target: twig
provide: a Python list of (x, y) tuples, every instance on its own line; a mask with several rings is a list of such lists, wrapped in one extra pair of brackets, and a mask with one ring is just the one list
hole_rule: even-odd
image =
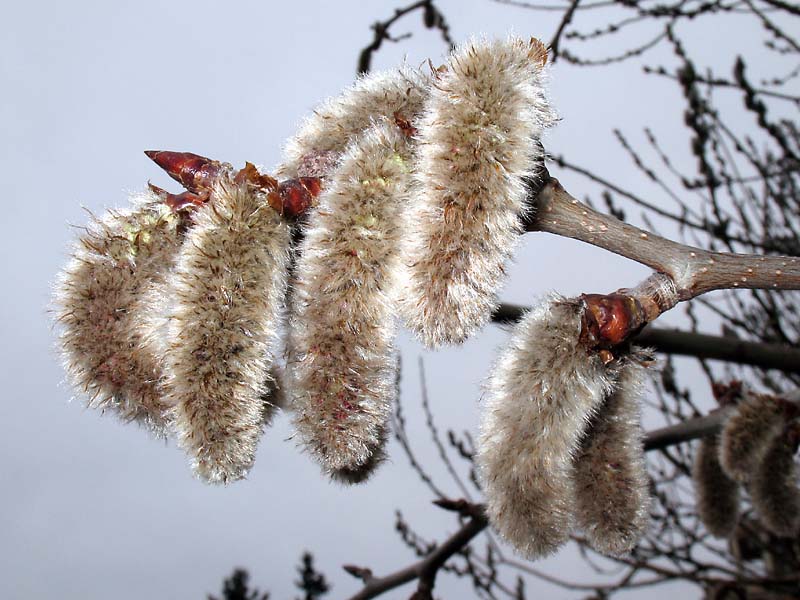
[(583, 241), (643, 264), (672, 278), (680, 300), (687, 300), (713, 290), (742, 288), (755, 289), (800, 289), (800, 258), (713, 252), (675, 242), (620, 221), (612, 216), (599, 213), (570, 195), (555, 178), (551, 178), (532, 201), (537, 210), (527, 224), (527, 231), (542, 231)]

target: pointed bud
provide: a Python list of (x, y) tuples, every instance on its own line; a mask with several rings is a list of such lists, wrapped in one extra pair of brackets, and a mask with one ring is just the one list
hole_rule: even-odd
[(268, 201), (273, 209), (279, 213), (288, 217), (296, 218), (307, 213), (314, 204), (322, 189), (322, 182), (320, 178), (314, 177), (302, 177), (294, 179), (286, 180), (279, 183), (276, 190), (268, 194)]
[(180, 183), (190, 192), (196, 193), (209, 192), (222, 172), (231, 170), (231, 165), (188, 152), (156, 151), (145, 151), (145, 154), (167, 173), (171, 177)]

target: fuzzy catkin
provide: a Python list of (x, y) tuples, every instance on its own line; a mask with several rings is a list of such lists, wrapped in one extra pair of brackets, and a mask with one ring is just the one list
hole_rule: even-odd
[(770, 443), (775, 436), (781, 433), (786, 423), (784, 409), (780, 399), (771, 396), (752, 393), (748, 393), (737, 406), (737, 410), (728, 419), (722, 431), (720, 441), (720, 462), (729, 477), (741, 482), (747, 481), (755, 472), (763, 460)]
[(189, 453), (196, 476), (212, 483), (224, 483), (244, 477), (252, 464), (263, 425), (274, 407), (268, 400), (272, 366), (275, 354), (286, 287), (290, 227), (267, 203), (264, 197), (245, 184), (235, 184), (226, 176), (215, 184), (210, 201), (196, 210), (194, 227), (188, 236), (171, 279), (172, 304), (169, 308), (166, 399), (173, 407), (174, 421), (180, 444)]
[(285, 162), (278, 168), (277, 175), (282, 178), (331, 175), (342, 153), (354, 138), (372, 125), (373, 120), (381, 118), (393, 119), (395, 114), (404, 119), (412, 120), (420, 113), (429, 83), (429, 78), (416, 70), (404, 68), (395, 70), (370, 73), (359, 77), (356, 82), (339, 95), (324, 102), (304, 121), (299, 130), (287, 143), (284, 149)]
[(485, 495), (489, 519), (497, 532), (527, 558), (539, 557), (553, 552), (566, 541), (572, 528), (575, 509), (574, 462), (582, 438), (595, 412), (612, 388), (613, 378), (597, 355), (589, 354), (579, 341), (582, 307), (578, 301), (552, 296), (528, 313), (516, 327), (508, 346), (500, 355), (488, 384), (487, 397), (481, 422), (477, 461)]
[(640, 398), (644, 384), (645, 371), (635, 356), (622, 358), (614, 388), (596, 414), (584, 437), (575, 462), (576, 525), (585, 531), (590, 546), (601, 553), (616, 556), (628, 554), (646, 530), (649, 517), (649, 479), (646, 468), (640, 419)]
[(309, 218), (299, 253), (293, 284), (291, 328), (288, 342), (291, 403), (296, 427), (302, 443), (327, 473), (342, 481), (350, 481), (349, 473), (360, 472), (382, 452), (387, 421), (395, 393), (396, 362), (392, 353), (396, 329), (393, 309), (400, 270), (399, 240), (405, 229), (404, 217), (408, 200), (410, 141), (393, 121), (381, 118), (351, 144)]
[(797, 449), (796, 442), (791, 435), (779, 434), (769, 444), (763, 460), (749, 482), (748, 487), (753, 505), (761, 521), (767, 529), (779, 536), (792, 537), (800, 533), (800, 482), (794, 456)]
[(517, 243), (527, 209), (524, 178), (536, 176), (541, 152), (538, 138), (556, 118), (543, 90), (545, 46), (535, 40), (528, 42), (513, 37), (503, 41), (471, 41), (455, 51), (446, 66), (435, 78), (418, 127), (419, 150), (414, 170), (420, 198), (414, 203), (407, 252), (410, 280), (402, 306), (404, 321), (429, 346), (462, 342), (486, 324), (497, 303), (496, 294), (502, 282), (504, 267)]
[(75, 388), (89, 395), (89, 407), (111, 410), (125, 421), (140, 422), (158, 435), (166, 435), (168, 418), (165, 412), (167, 408), (161, 397), (161, 357), (144, 347), (139, 326), (145, 307), (139, 300), (145, 288), (164, 280), (177, 255), (182, 238), (179, 216), (173, 213), (155, 193), (147, 192), (132, 199), (134, 207), (130, 209), (112, 210), (90, 224), (75, 246), (72, 259), (59, 278), (55, 296), (57, 318), (63, 327), (59, 340), (68, 373)]
[(728, 538), (735, 529), (739, 519), (740, 495), (740, 484), (728, 476), (719, 461), (719, 435), (711, 435), (701, 439), (697, 448), (692, 469), (692, 477), (695, 491), (698, 515), (708, 532), (719, 538)]

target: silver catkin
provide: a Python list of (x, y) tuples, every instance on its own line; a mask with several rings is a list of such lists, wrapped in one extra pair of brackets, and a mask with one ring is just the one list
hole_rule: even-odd
[(497, 302), (496, 295), (504, 273), (504, 267), (516, 245), (526, 210), (524, 177), (536, 176), (541, 151), (538, 139), (555, 118), (544, 91), (544, 65), (547, 55), (542, 43), (512, 37), (503, 41), (472, 41), (458, 48), (435, 78), (418, 127), (419, 150), (414, 171), (419, 197), (414, 204), (406, 258), (410, 268), (410, 281), (402, 305), (403, 318), (408, 326), (429, 346), (463, 342), (487, 322)]
[(737, 410), (729, 417), (722, 431), (720, 441), (720, 463), (730, 477), (741, 482), (747, 481), (754, 473), (763, 460), (772, 439), (783, 430), (786, 420), (782, 400), (768, 395), (763, 395), (749, 392), (737, 406)]
[(298, 131), (286, 144), (284, 150), (284, 163), (277, 169), (277, 175), (282, 178), (329, 175), (335, 168), (341, 155), (354, 138), (371, 126), (373, 120), (382, 118), (394, 119), (395, 115), (407, 120), (414, 120), (419, 114), (428, 91), (429, 78), (421, 72), (406, 68), (370, 73), (359, 77), (354, 84), (339, 95), (328, 100), (318, 107), (305, 120)]
[(166, 435), (168, 422), (167, 406), (162, 400), (162, 357), (143, 347), (142, 336), (138, 326), (147, 307), (139, 300), (147, 287), (163, 281), (177, 255), (182, 239), (179, 217), (172, 212), (155, 193), (148, 192), (133, 198), (134, 208), (109, 211), (101, 218), (90, 223), (75, 245), (72, 259), (58, 278), (54, 300), (56, 316), (62, 327), (59, 342), (68, 375), (75, 388), (89, 397), (89, 406), (112, 412), (124, 420), (142, 423), (158, 435)]
[(552, 296), (530, 311), (516, 327), (508, 346), (500, 355), (488, 384), (476, 459), (486, 498), (489, 521), (500, 535), (527, 558), (539, 557), (553, 552), (567, 540), (572, 528), (575, 509), (574, 462), (583, 436), (595, 412), (612, 389), (613, 378), (598, 356), (588, 353), (579, 341), (582, 307), (578, 301)]
[(392, 119), (380, 119), (352, 143), (309, 217), (297, 261), (293, 283), (291, 327), (288, 343), (291, 404), (301, 443), (329, 475), (340, 481), (359, 480), (382, 453), (387, 422), (395, 392), (396, 363), (393, 354), (393, 342), (396, 331), (394, 308), (401, 269), (399, 240), (406, 230), (405, 217), (408, 200), (410, 147), (409, 140)]
[(733, 532), (739, 520), (740, 500), (740, 484), (728, 476), (719, 461), (719, 434), (701, 438), (696, 451), (692, 471), (692, 476), (696, 499), (698, 516), (708, 531), (715, 537), (728, 538)]
[(584, 531), (591, 547), (602, 553), (615, 556), (627, 554), (634, 547), (646, 530), (649, 518), (650, 497), (640, 418), (640, 398), (644, 384), (645, 370), (636, 357), (641, 351), (634, 349), (633, 354), (622, 358), (617, 374), (614, 389), (599, 409), (585, 435), (575, 461), (576, 524)]
[(761, 463), (754, 473), (748, 485), (752, 503), (760, 520), (768, 530), (779, 536), (793, 537), (800, 533), (800, 481), (794, 456), (797, 449), (797, 429), (790, 427), (785, 432), (774, 437), (769, 445)]
[(270, 373), (275, 355), (286, 288), (290, 227), (267, 203), (263, 195), (223, 177), (214, 187), (210, 201), (195, 212), (195, 226), (188, 235), (170, 282), (172, 303), (169, 309), (166, 400), (171, 405), (179, 441), (190, 457), (196, 476), (210, 483), (224, 483), (244, 477), (252, 464), (263, 425), (274, 407), (267, 399), (273, 382)]

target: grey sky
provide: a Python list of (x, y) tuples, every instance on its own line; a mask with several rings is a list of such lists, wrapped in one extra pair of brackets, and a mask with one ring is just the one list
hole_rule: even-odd
[[(306, 111), (353, 80), (357, 52), (370, 40), (369, 23), (391, 14), (396, 2), (285, 2), (233, 3), (176, 1), (7, 3), (0, 29), (0, 171), (4, 181), (3, 208), (0, 372), (3, 394), (0, 410), (0, 594), (7, 598), (126, 599), (153, 598), (199, 599), (219, 590), (222, 579), (237, 565), (251, 569), (254, 583), (282, 598), (290, 597), (300, 551), (310, 548), (334, 585), (333, 598), (342, 598), (359, 586), (338, 568), (345, 563), (364, 565), (381, 574), (414, 560), (393, 532), (394, 510), (399, 508), (428, 539), (440, 539), (455, 527), (452, 518), (436, 509), (394, 442), (390, 461), (367, 486), (344, 488), (328, 484), (311, 461), (296, 450), (285, 416), (266, 433), (249, 480), (223, 488), (210, 488), (193, 479), (182, 453), (173, 445), (151, 440), (145, 432), (83, 408), (64, 384), (46, 308), (52, 280), (65, 261), (73, 232), (67, 224), (83, 225), (88, 218), (81, 205), (96, 213), (126, 203), (126, 191), (140, 189), (150, 180), (174, 192), (178, 189), (141, 154), (144, 149), (188, 150), (241, 165), (246, 160), (270, 166), (279, 162), (281, 145)], [(652, 115), (675, 111), (676, 87), (647, 80), (647, 88), (629, 88), (637, 68), (585, 71), (558, 65), (553, 72), (553, 95), (564, 120), (548, 139), (551, 152), (568, 152), (573, 160), (615, 173), (630, 166), (612, 142), (611, 127), (629, 123), (634, 131), (647, 122), (667, 133), (676, 121), (652, 122)], [(506, 334), (494, 327), (461, 348), (431, 354), (403, 333), (400, 346), (404, 362), (402, 393), (420, 454), (450, 493), (456, 496), (429, 444), (419, 408), (417, 356), (425, 356), (431, 398), (442, 428), (475, 428), (480, 382)], [(645, 270), (615, 257), (601, 257), (589, 248), (544, 234), (524, 240), (503, 299), (524, 304), (551, 288), (566, 293), (609, 290), (636, 282)], [(457, 41), (473, 34), (505, 35), (509, 30), (550, 39), (555, 18), (488, 3), (441, 1)], [(410, 64), (441, 58), (446, 49), (435, 34), (420, 30), (417, 18), (397, 31), (414, 30), (412, 41), (388, 45), (376, 56), (376, 69), (397, 65), (407, 53)], [(570, 550), (542, 563), (542, 569), (586, 569)], [(674, 136), (665, 141), (679, 162), (690, 160), (684, 139)], [(464, 583), (450, 583), (448, 597), (470, 596)], [(720, 42), (711, 35), (697, 43), (701, 52)], [(580, 197), (583, 182), (573, 177), (567, 184)], [(408, 597), (408, 588), (387, 597)]]

